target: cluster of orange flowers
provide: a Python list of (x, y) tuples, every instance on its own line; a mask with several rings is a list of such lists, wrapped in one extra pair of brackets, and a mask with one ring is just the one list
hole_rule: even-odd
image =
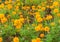
[(4, 14), (0, 14), (0, 22), (3, 23), (7, 22), (7, 19)]
[(35, 38), (37, 39), (32, 39), (32, 42), (42, 42), (40, 38)]
[[(0, 0), (0, 2), (2, 2), (0, 5), (0, 10), (4, 10), (10, 13), (8, 14), (6, 18), (5, 13), (3, 15), (1, 12), (0, 17), (0, 23), (4, 24), (5, 23), (10, 19), (9, 23), (10, 22), (12, 21), (13, 25), (13, 27), (20, 30), (25, 22), (27, 23), (27, 21), (30, 22), (30, 19), (29, 18), (31, 17), (28, 16), (34, 16), (30, 18), (33, 18), (35, 19), (33, 20), (31, 20), (31, 22), (37, 21), (37, 25), (38, 23), (37, 27), (35, 24), (34, 28), (35, 26), (34, 30), (37, 32), (43, 31), (44, 32), (50, 32), (50, 27), (48, 26), (44, 26), (42, 22), (51, 20), (52, 18), (53, 20), (53, 16), (50, 14), (46, 15), (46, 18), (45, 16), (41, 16), (42, 13), (40, 12), (45, 12), (46, 8), (50, 8), (52, 10), (51, 14), (53, 11), (54, 15), (56, 12), (56, 15), (60, 17), (59, 9), (57, 7), (59, 6), (59, 2), (57, 1), (55, 1), (51, 4), (53, 5), (48, 6), (50, 5), (46, 5), (47, 3), (48, 2), (44, 2), (40, 3), (43, 5), (30, 5), (32, 6), (28, 5), (25, 5), (21, 2), (20, 4), (20, 0), (13, 1), (11, 0), (7, 1), (9, 0), (5, 0), (4, 4), (2, 1), (3, 0)], [(41, 39), (37, 37), (36, 39), (32, 39), (32, 42), (42, 42), (42, 40)], [(18, 37), (14, 37), (13, 40), (13, 42), (20, 42)], [(45, 34), (43, 33), (39, 35), (41, 38), (44, 38)], [(18, 15), (20, 17), (18, 19), (12, 18), (15, 16)], [(50, 25), (53, 26), (55, 25), (55, 22), (51, 22)], [(0, 38), (0, 42), (2, 42), (3, 41), (1, 37)], [(60, 24), (60, 19), (59, 22)], [(52, 2), (52, 1), (51, 0), (51, 2)], [(22, 4), (22, 5), (21, 6), (21, 4)], [(12, 11), (12, 12), (11, 13), (11, 11)], [(44, 14), (43, 13), (43, 15), (44, 15)]]
[(47, 26), (45, 27), (44, 28), (42, 24), (38, 24), (37, 28), (36, 26), (35, 29), (37, 31), (45, 31), (49, 32), (50, 30), (51, 29)]
[(17, 29), (21, 28), (21, 27), (24, 22), (24, 18), (22, 18), (14, 20), (14, 25)]

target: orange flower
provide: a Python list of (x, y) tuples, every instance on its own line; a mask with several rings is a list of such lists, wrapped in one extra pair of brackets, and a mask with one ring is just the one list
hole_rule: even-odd
[(19, 42), (19, 38), (18, 37), (14, 37), (13, 40), (13, 42)]
[(14, 11), (11, 13), (14, 15), (17, 13)]
[(59, 4), (59, 2), (55, 1), (53, 2), (53, 6), (58, 6)]
[(3, 23), (7, 22), (7, 17), (6, 19), (5, 17), (1, 19), (1, 23)]
[(40, 27), (35, 27), (36, 32), (37, 31), (40, 31)]
[(22, 27), (22, 23), (20, 19), (16, 19), (15, 21), (14, 19), (14, 26), (17, 28), (15, 29), (20, 29)]
[(50, 8), (50, 6), (48, 5), (45, 7)]
[(19, 19), (21, 23), (24, 23), (24, 18), (21, 18)]
[(43, 29), (48, 32), (50, 31), (50, 28), (47, 26)]
[(35, 6), (32, 6), (32, 10), (36, 10)]
[(7, 5), (8, 9), (12, 9), (12, 5), (10, 4)]
[(32, 42), (42, 42), (40, 38), (35, 38), (37, 39), (32, 39)]
[(4, 8), (4, 4), (3, 2), (0, 6), (0, 8)]
[(0, 14), (0, 19), (4, 17), (4, 14)]
[(0, 42), (2, 42), (3, 41), (1, 36), (0, 38)]
[(45, 9), (45, 7), (41, 7), (41, 10), (44, 11)]
[(9, 4), (10, 3), (6, 0), (5, 3), (5, 4)]
[(51, 8), (51, 9), (55, 7), (53, 5), (49, 7)]
[(60, 13), (58, 13), (57, 16), (60, 17)]
[(38, 23), (39, 22), (42, 22), (43, 20), (41, 17), (36, 19)]
[(40, 6), (36, 6), (40, 9), (42, 7)]
[(18, 10), (19, 8), (19, 6), (17, 6), (16, 5), (15, 10)]
[(52, 15), (47, 15), (46, 20), (49, 20), (53, 18)]
[(58, 9), (54, 9), (54, 13), (58, 13), (60, 11)]
[(43, 38), (44, 36), (44, 34), (40, 34), (40, 37)]
[(36, 42), (36, 39), (32, 39), (32, 42)]
[(21, 8), (24, 10), (26, 10), (26, 6), (25, 6)]
[(42, 24), (40, 24), (34, 28), (36, 29), (34, 30), (38, 31), (42, 30), (43, 26), (42, 28)]
[(40, 38), (36, 38), (36, 42), (41, 42), (41, 39)]

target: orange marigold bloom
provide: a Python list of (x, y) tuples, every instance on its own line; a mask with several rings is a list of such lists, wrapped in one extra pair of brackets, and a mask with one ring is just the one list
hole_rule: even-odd
[(54, 13), (58, 13), (59, 11), (59, 9), (54, 9)]
[(59, 4), (59, 2), (55, 1), (54, 3), (53, 1), (53, 6), (58, 6)]
[(0, 14), (0, 19), (4, 17), (5, 17), (4, 14)]
[(25, 18), (24, 20), (24, 18), (21, 18), (19, 19), (21, 23), (24, 23)]
[(0, 6), (0, 8), (4, 8), (4, 4), (3, 2)]
[(53, 18), (52, 15), (47, 15), (46, 20), (49, 20)]
[(19, 6), (17, 6), (16, 5), (15, 10), (18, 10), (19, 8)]
[(5, 4), (9, 4), (10, 3), (6, 0), (5, 3)]
[(15, 15), (16, 13), (16, 11), (13, 11), (12, 14)]
[(41, 42), (41, 39), (40, 38), (36, 38), (36, 42)]
[(13, 40), (13, 42), (19, 42), (19, 38), (18, 37), (14, 37)]
[(53, 5), (49, 7), (51, 8), (51, 9), (55, 7)]
[(7, 5), (8, 9), (12, 9), (12, 5), (10, 4)]
[(40, 18), (35, 19), (38, 21), (36, 22), (42, 22), (43, 20), (44, 19), (40, 17)]
[(18, 20), (14, 20), (14, 26), (17, 28), (15, 29), (20, 29), (22, 25), (22, 23), (20, 19), (16, 19)]
[(32, 39), (32, 42), (42, 42), (40, 38), (35, 38), (37, 39)]
[(36, 10), (35, 6), (32, 6), (32, 10)]
[(50, 28), (47, 26), (43, 29), (48, 32), (50, 31)]
[(7, 22), (7, 17), (6, 19), (5, 17), (1, 19), (1, 23), (3, 23)]
[(36, 42), (36, 39), (32, 39), (32, 42)]
[(43, 38), (44, 36), (44, 34), (40, 34), (40, 37)]
[(40, 9), (42, 7), (38, 5), (37, 7)]
[(1, 36), (0, 38), (0, 42), (4, 41), (3, 40)]
[(45, 7), (41, 7), (41, 10), (44, 11), (45, 9)]
[(60, 17), (60, 13), (58, 13), (57, 16)]
[(42, 24), (39, 24), (36, 28), (35, 26), (35, 30), (38, 31), (42, 30), (43, 26), (42, 28)]

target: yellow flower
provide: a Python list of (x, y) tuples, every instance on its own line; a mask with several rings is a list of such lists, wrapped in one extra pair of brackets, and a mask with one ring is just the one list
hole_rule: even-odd
[(10, 3), (6, 0), (5, 3), (5, 4), (9, 4)]
[(14, 26), (17, 28), (15, 29), (20, 29), (22, 26), (22, 21), (21, 23), (20, 19), (16, 19), (15, 21), (14, 19)]
[(60, 17), (60, 13), (58, 13), (57, 16)]
[(55, 7), (53, 5), (49, 7), (51, 8), (51, 9)]
[(7, 5), (8, 9), (12, 9), (12, 5), (10, 4)]
[(53, 6), (58, 6), (59, 4), (59, 2), (55, 1), (53, 2)]
[(41, 9), (43, 12), (46, 8), (45, 7), (41, 7)]
[(37, 31), (40, 31), (40, 27), (35, 27), (36, 32)]
[(43, 38), (44, 36), (43, 32), (41, 35), (40, 33), (40, 37)]
[(40, 17), (40, 14), (37, 14), (35, 17), (36, 19)]
[(50, 6), (48, 5), (45, 7), (50, 8)]
[(0, 42), (4, 41), (3, 40), (1, 36), (0, 38)]
[(36, 39), (32, 39), (32, 42), (36, 42)]
[(37, 8), (41, 9), (40, 8), (42, 7), (38, 5)]
[(19, 19), (21, 23), (24, 23), (24, 18), (21, 18)]
[(9, 0), (9, 3), (13, 2), (11, 1), (13, 0)]
[(32, 6), (32, 10), (36, 10), (35, 6)]
[(36, 38), (36, 42), (42, 42), (40, 38)]
[(13, 11), (12, 14), (15, 15), (16, 13), (16, 11)]
[(20, 2), (18, 2), (17, 4), (19, 7), (20, 3)]
[(47, 15), (46, 20), (49, 20), (53, 18), (52, 15)]
[(48, 32), (50, 31), (50, 28), (47, 26), (43, 29)]
[(0, 6), (0, 8), (4, 8), (4, 4), (3, 2)]
[(42, 42), (40, 38), (35, 38), (37, 39), (32, 39), (32, 42)]
[(39, 22), (42, 22), (43, 20), (41, 17), (36, 19), (38, 23)]
[(13, 42), (19, 42), (19, 38), (18, 37), (14, 37), (13, 40)]
[(15, 10), (18, 10), (19, 8), (19, 6), (17, 6), (16, 5)]
[(5, 17), (1, 19), (1, 23), (3, 23), (7, 22), (7, 17), (6, 19)]
[(41, 31), (43, 27), (42, 28), (42, 24), (39, 24), (39, 25), (35, 27), (36, 32), (37, 31)]
[(4, 17), (5, 17), (4, 14), (0, 14), (0, 19)]
[(55, 23), (53, 22), (49, 23), (52, 25), (50, 26), (55, 26)]
[(58, 13), (60, 11), (58, 9), (54, 9), (54, 13)]

